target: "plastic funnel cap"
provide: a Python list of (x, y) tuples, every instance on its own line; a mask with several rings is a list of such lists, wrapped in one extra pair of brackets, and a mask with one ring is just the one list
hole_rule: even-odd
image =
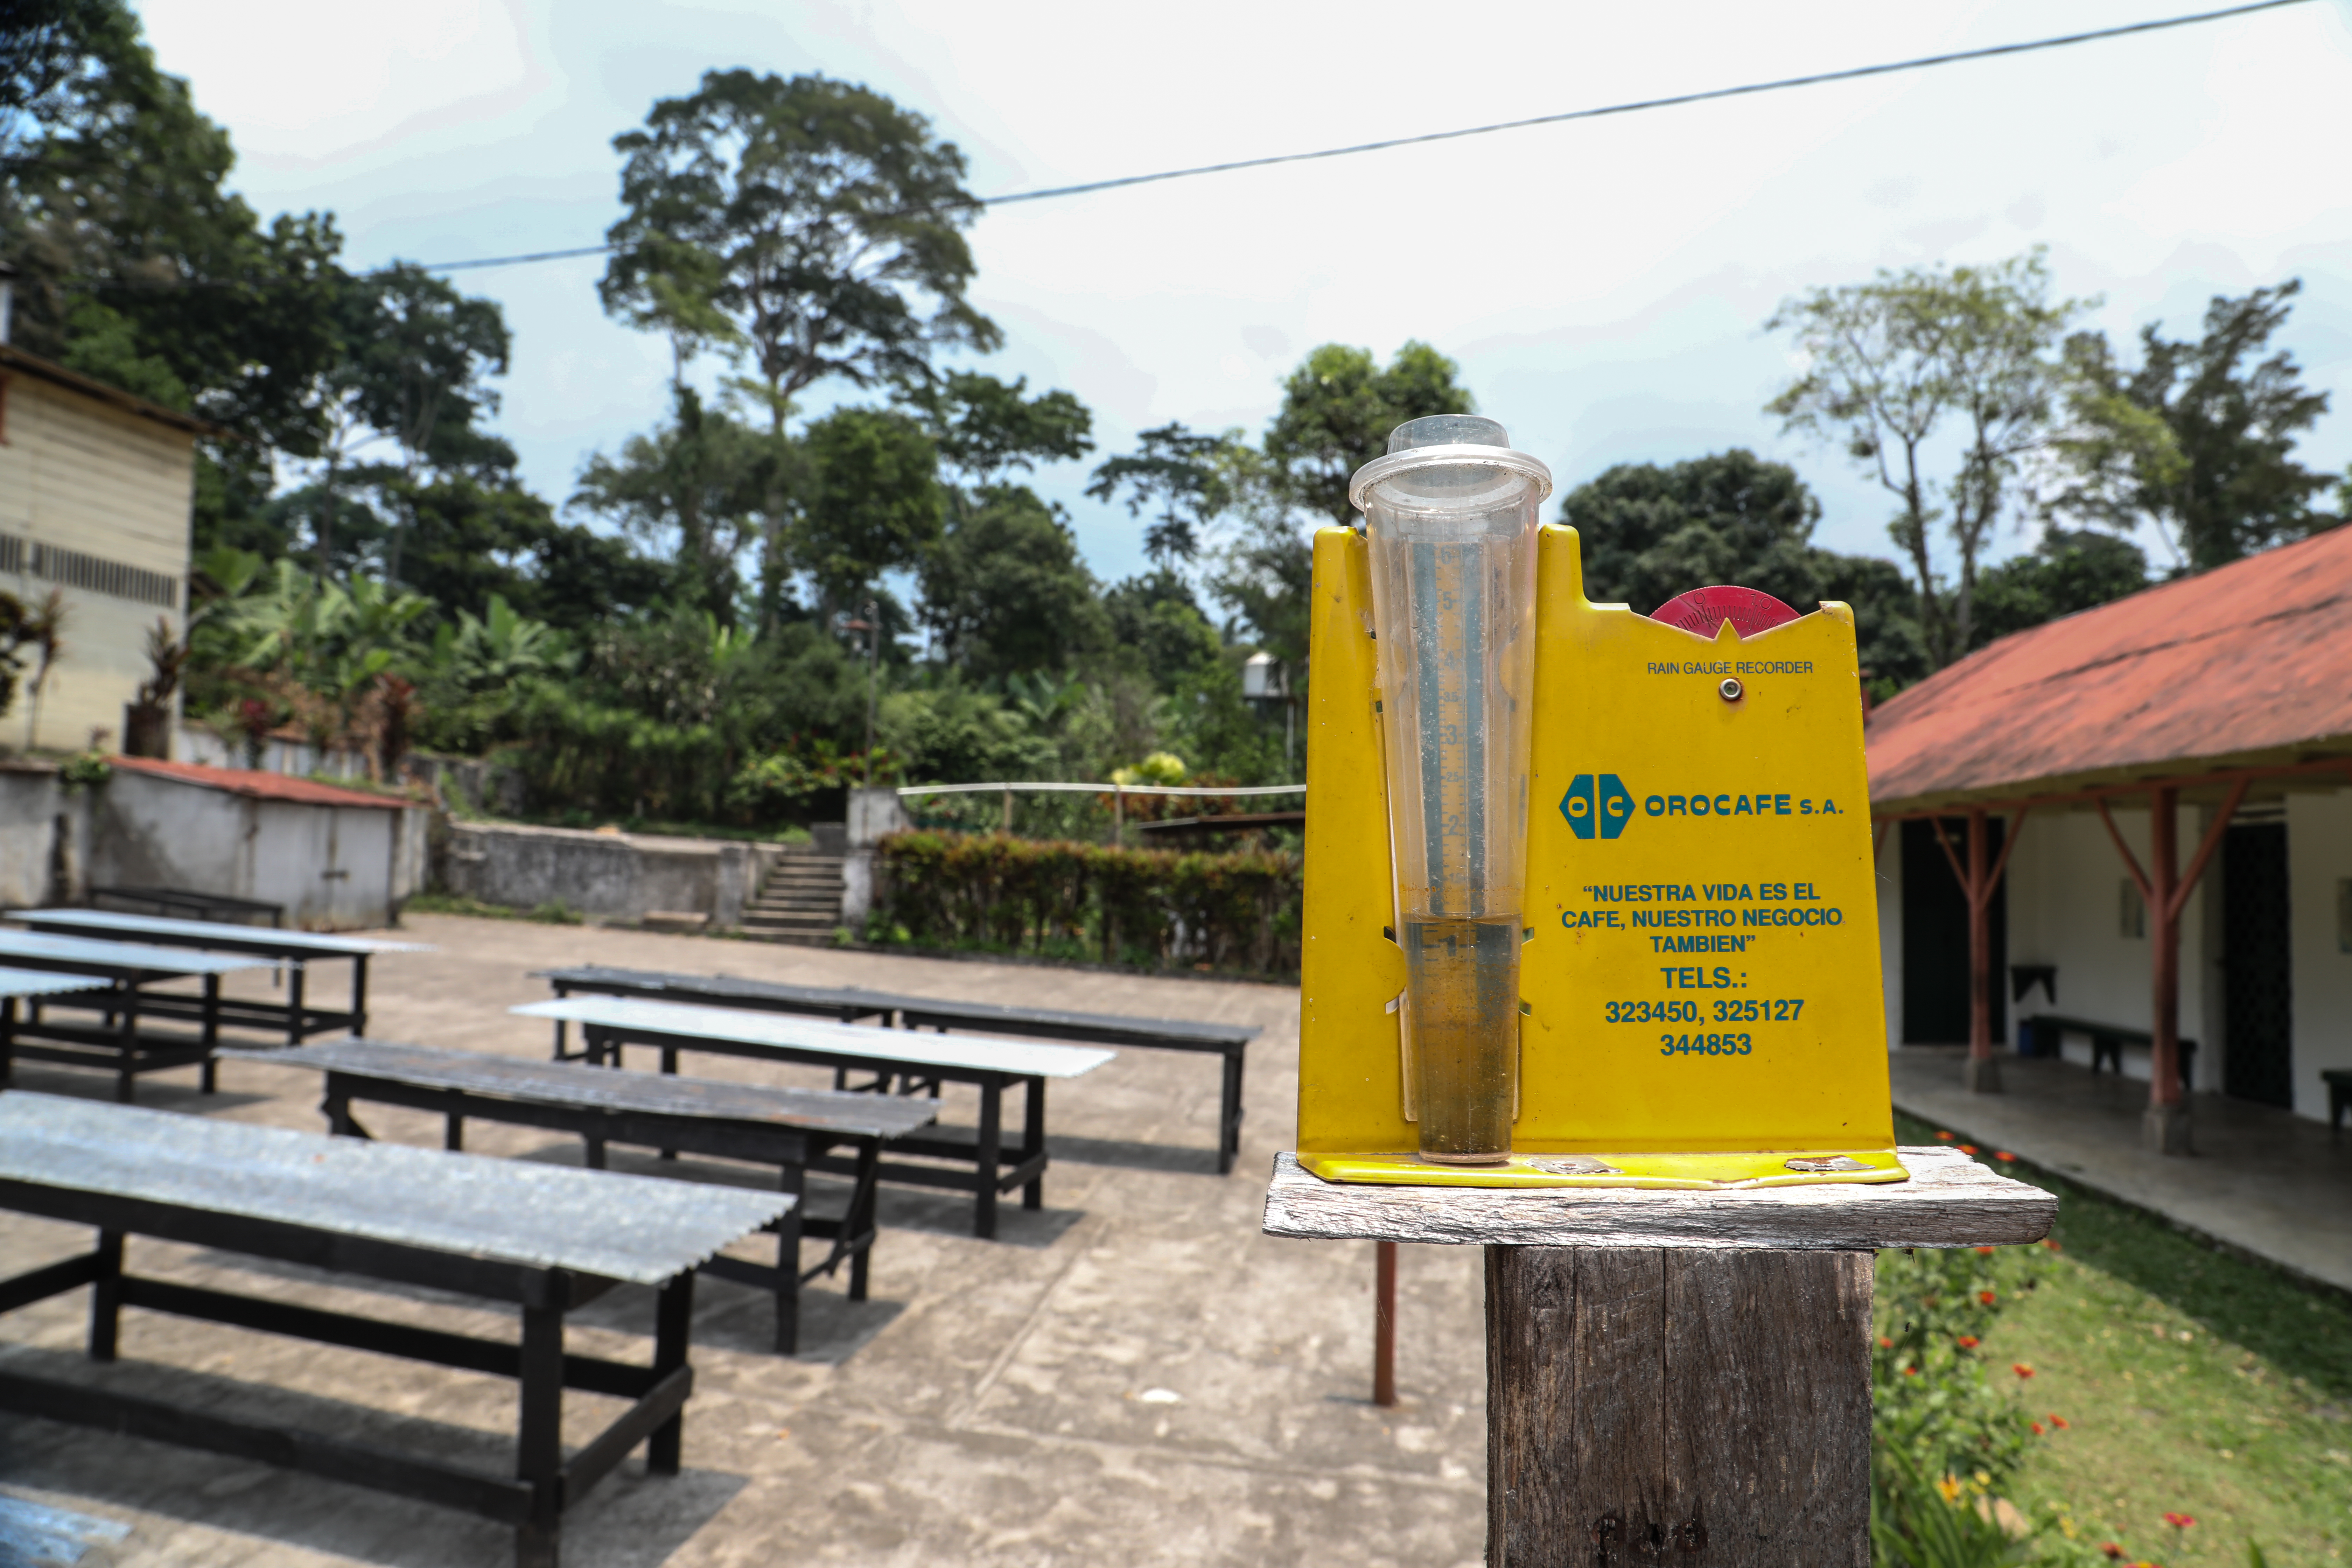
[(1411, 448), (1448, 445), (1473, 445), (1509, 448), (1510, 443), (1506, 428), (1497, 421), (1471, 415), (1443, 415), (1421, 417), (1398, 426), (1389, 437), (1386, 449), (1391, 454)]

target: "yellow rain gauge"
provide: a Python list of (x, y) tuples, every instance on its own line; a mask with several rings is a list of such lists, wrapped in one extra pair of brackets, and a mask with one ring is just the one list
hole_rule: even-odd
[(1585, 599), (1576, 531), (1538, 522), (1551, 476), (1489, 419), (1442, 416), (1403, 425), (1350, 486), (1364, 530), (1324, 529), (1314, 541), (1298, 1158), (1330, 1182), (1486, 1186), (1724, 1187), (1905, 1180), (1894, 1150), (1855, 637), (1851, 609), (1830, 602), (1804, 616), (1751, 589), (1700, 588), (1646, 616)]

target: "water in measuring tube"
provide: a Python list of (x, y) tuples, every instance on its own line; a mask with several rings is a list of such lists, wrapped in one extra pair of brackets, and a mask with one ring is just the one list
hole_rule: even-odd
[(1446, 1163), (1488, 1163), (1508, 1155), (1519, 1043), (1518, 978), (1521, 934), (1516, 915), (1469, 919), (1419, 919), (1406, 915), (1401, 933), (1409, 968), (1404, 1026), (1409, 1032), (1421, 1153), (1427, 1159)]

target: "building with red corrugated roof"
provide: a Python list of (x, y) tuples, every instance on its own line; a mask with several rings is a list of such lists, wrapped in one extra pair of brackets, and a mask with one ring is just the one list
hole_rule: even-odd
[(2352, 529), (2333, 531), (2001, 639), (1876, 708), (1866, 731), (1883, 894), (1882, 917), (1893, 1045), (1968, 1042), (1970, 1087), (1997, 1092), (2001, 1058), (2013, 1048), (2115, 1067), (2149, 1080), (2148, 1141), (2171, 1153), (2189, 1149), (2188, 1086), (2326, 1117), (2332, 1074), (2352, 1088)]

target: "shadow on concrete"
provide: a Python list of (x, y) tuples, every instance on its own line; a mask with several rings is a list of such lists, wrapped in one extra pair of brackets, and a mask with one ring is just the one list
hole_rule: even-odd
[[(977, 1241), (971, 1235), (973, 1201), (971, 1195), (885, 1183), (878, 1194), (877, 1219), (886, 1233), (879, 1245), (888, 1246), (887, 1232), (893, 1227)], [(1022, 1208), (1018, 1190), (1000, 1196), (998, 1206), (998, 1234), (995, 1244), (1041, 1249), (1052, 1248), (1062, 1236), (1086, 1216), (1086, 1210), (1049, 1207), (1034, 1211)], [(1050, 1188), (1053, 1178), (1050, 1170), (1045, 1177)]]
[[(135, 1104), (144, 1109), (205, 1114), (268, 1103), (270, 1096), (222, 1090), (206, 1096), (197, 1087), (196, 1069), (190, 1067), (158, 1075), (142, 1075), (137, 1079)], [(110, 1072), (19, 1060), (15, 1063), (10, 1088), (59, 1097), (113, 1103), (117, 1079)], [(317, 1130), (325, 1131), (323, 1116)]]
[(1108, 1140), (1049, 1134), (1048, 1147), (1054, 1160), (1093, 1165), (1109, 1166), (1166, 1173), (1217, 1174), (1217, 1153), (1210, 1147), (1167, 1145), (1123, 1140)]
[[(465, 1513), (222, 1455), (11, 1415), (0, 1415), (0, 1452), (12, 1484), (293, 1545), (320, 1554), (399, 1568), (438, 1568), (512, 1561), (511, 1529)], [(512, 1473), (513, 1437), (131, 1360), (100, 1368), (76, 1353), (16, 1347), (5, 1357), (11, 1371), (182, 1403), (226, 1416), (309, 1430), (503, 1475)], [(625, 1462), (564, 1519), (562, 1551), (566, 1568), (631, 1568), (665, 1561), (726, 1506), (746, 1484), (741, 1477), (690, 1468), (675, 1478), (648, 1477), (640, 1456)], [(163, 1560), (199, 1554), (165, 1546)], [(150, 1542), (160, 1532), (152, 1521), (138, 1528)]]

